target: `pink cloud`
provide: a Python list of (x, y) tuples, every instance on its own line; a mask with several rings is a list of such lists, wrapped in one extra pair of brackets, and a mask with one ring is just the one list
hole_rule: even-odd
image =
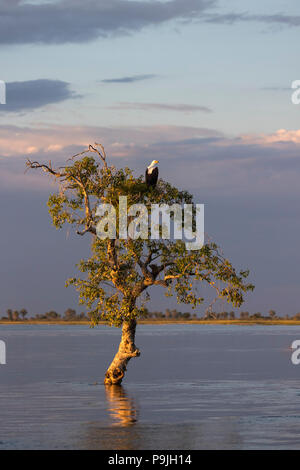
[[(212, 144), (216, 146), (241, 145), (273, 145), (282, 142), (300, 144), (300, 130), (294, 130), (280, 129), (271, 134), (255, 134), (243, 135), (229, 138), (216, 130), (203, 128), (157, 125), (159, 126), (109, 128), (101, 127), (57, 126), (36, 128), (8, 126), (0, 126), (0, 155), (4, 157), (17, 156), (33, 156), (42, 153), (57, 154), (61, 155), (65, 152), (71, 152), (67, 147), (85, 148), (91, 143), (97, 141), (103, 143), (108, 151), (110, 156), (118, 158), (129, 157), (134, 153), (134, 149), (142, 148), (148, 149), (154, 144), (166, 144), (179, 142), (183, 145), (190, 146), (190, 139), (217, 138)], [(65, 158), (70, 157), (71, 153), (66, 153)]]
[(40, 152), (61, 152), (65, 147), (73, 146), (85, 148), (88, 144), (97, 141), (102, 143), (109, 149), (112, 156), (127, 156), (131, 153), (128, 151), (136, 146), (148, 146), (156, 142), (167, 142), (202, 136), (206, 137), (220, 135), (217, 131), (203, 128), (171, 126), (129, 127), (115, 128), (91, 127), (56, 126), (42, 128), (25, 128), (10, 126), (0, 126), (0, 155), (5, 156), (28, 155)]
[(296, 143), (296, 144), (300, 143), (300, 130), (295, 130), (279, 129), (274, 133), (270, 134), (242, 135), (241, 138), (242, 142), (249, 144), (258, 144), (263, 145), (274, 144), (282, 142), (289, 143)]
[[(275, 184), (278, 192), (280, 185), (285, 189), (289, 180), (293, 184), (296, 172), (293, 165), (287, 165), (288, 157), (296, 162), (297, 146), (300, 142), (300, 130), (291, 130), (281, 129), (271, 134), (257, 134), (228, 137), (213, 129), (172, 126), (124, 127), (119, 128), (60, 126), (29, 128), (22, 128), (11, 126), (0, 126), (0, 162), (1, 168), (0, 185), (12, 188), (49, 189), (52, 183), (38, 173), (28, 172), (24, 175), (26, 158), (47, 162), (51, 160), (55, 164), (63, 165), (66, 159), (88, 147), (89, 143), (99, 142), (104, 145), (109, 159), (127, 159), (126, 164), (135, 168), (138, 175), (142, 172), (146, 161), (150, 161), (155, 158), (161, 161), (162, 174), (175, 184), (195, 190), (215, 187), (214, 191), (223, 191), (225, 187), (231, 191), (252, 191), (254, 184), (259, 191), (265, 191), (268, 181), (273, 189)], [(283, 154), (282, 145), (286, 146)], [(122, 163), (114, 162), (117, 166)]]

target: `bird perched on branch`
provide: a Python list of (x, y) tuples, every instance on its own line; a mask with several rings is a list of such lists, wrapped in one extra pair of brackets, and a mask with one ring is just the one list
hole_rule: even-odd
[(145, 181), (148, 187), (153, 186), (151, 187), (155, 187), (157, 183), (158, 177), (158, 173), (159, 175), (157, 164), (160, 163), (156, 160), (153, 160), (149, 166), (147, 167), (145, 175)]

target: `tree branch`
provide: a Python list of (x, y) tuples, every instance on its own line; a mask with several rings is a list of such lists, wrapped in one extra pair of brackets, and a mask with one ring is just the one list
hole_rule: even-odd
[(44, 164), (40, 164), (40, 163), (36, 161), (32, 162), (32, 161), (28, 159), (26, 162), (26, 167), (34, 169), (41, 168), (44, 172), (49, 173), (58, 178), (62, 178), (66, 176), (66, 173), (62, 173), (57, 171), (58, 170), (53, 170), (51, 161), (49, 161), (49, 166)]
[[(104, 149), (103, 145), (95, 142), (95, 147), (93, 146), (90, 144), (88, 149), (89, 151), (97, 153), (103, 162), (105, 168), (107, 169), (106, 154), (106, 153)], [(102, 154), (96, 147), (96, 146), (100, 147)]]

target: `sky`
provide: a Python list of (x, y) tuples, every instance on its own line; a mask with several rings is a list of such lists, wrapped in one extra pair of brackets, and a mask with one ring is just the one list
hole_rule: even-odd
[[(43, 174), (24, 172), (26, 158), (60, 164), (95, 140), (104, 144), (110, 162), (119, 167), (130, 166), (138, 177), (153, 159), (159, 160), (160, 177), (194, 194), (196, 202), (205, 204), (205, 232), (221, 246), (225, 255), (239, 268), (250, 268), (250, 280), (256, 285), (255, 292), (248, 294), (242, 309), (266, 314), (272, 308), (282, 315), (300, 312), (299, 287), (300, 275), (299, 234), (300, 106), (292, 103), (292, 82), (300, 78), (298, 59), (300, 24), (300, 3), (295, 0), (167, 0), (85, 0), (26, 1), (0, 0), (0, 79), (6, 82), (6, 104), (0, 104), (0, 211), (2, 225), (0, 259), (0, 316), (8, 309), (27, 308), (32, 315), (53, 309), (61, 313), (69, 307), (79, 310), (76, 292), (64, 286), (65, 280), (76, 272), (75, 264), (89, 253), (89, 241), (65, 230), (57, 232), (52, 225), (46, 204), (48, 197), (56, 188)], [(160, 290), (155, 290), (149, 309), (176, 308), (176, 301), (165, 298)], [(230, 308), (219, 303), (216, 309)], [(185, 312), (187, 306), (177, 306)]]

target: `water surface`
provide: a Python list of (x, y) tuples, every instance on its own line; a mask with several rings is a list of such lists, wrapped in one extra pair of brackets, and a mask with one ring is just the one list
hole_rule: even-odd
[(1, 393), (0, 398), (0, 449), (270, 449), (300, 449), (300, 366), (292, 365), (290, 347), (293, 340), (300, 339), (300, 326), (291, 326), (185, 325), (138, 325), (136, 344), (142, 351), (141, 358), (134, 358), (129, 364), (123, 387), (104, 387), (101, 381), (119, 343), (120, 330), (103, 326), (91, 330), (88, 326), (28, 325), (0, 325), (0, 339), (5, 340), (7, 348), (7, 364), (0, 366)]

